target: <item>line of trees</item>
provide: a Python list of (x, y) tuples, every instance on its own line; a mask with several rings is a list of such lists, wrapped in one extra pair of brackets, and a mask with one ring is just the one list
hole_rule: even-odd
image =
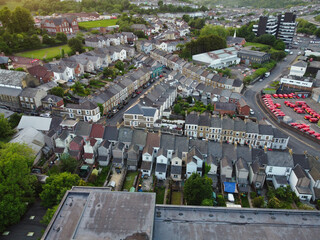
[(317, 26), (315, 24), (311, 23), (306, 20), (302, 19), (298, 19), (297, 33), (301, 33), (311, 35), (317, 35), (315, 36), (320, 37), (320, 28), (317, 28)]

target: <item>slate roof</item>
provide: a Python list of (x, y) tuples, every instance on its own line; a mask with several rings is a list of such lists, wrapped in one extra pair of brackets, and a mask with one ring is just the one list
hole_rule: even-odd
[(161, 137), (161, 141), (160, 145), (165, 151), (166, 153), (167, 151), (168, 150), (174, 150), (175, 148), (175, 136), (173, 135), (166, 134), (162, 134)]
[(186, 116), (185, 124), (189, 124), (198, 125), (199, 121), (199, 117), (197, 113), (193, 112), (189, 114)]
[(25, 72), (19, 71), (15, 71), (0, 69), (0, 84), (2, 84), (6, 85), (22, 87), (22, 81), (28, 74)]
[(235, 111), (236, 109), (236, 105), (233, 103), (222, 102), (218, 102), (216, 103), (215, 104), (215, 110), (217, 111), (221, 110), (230, 111)]
[(229, 157), (224, 156), (221, 160), (221, 164), (222, 168), (227, 167), (228, 167), (228, 166), (232, 168), (233, 166), (231, 159), (227, 158)]
[(307, 170), (311, 170), (310, 169), (309, 159), (306, 156), (305, 154), (294, 154), (292, 155), (294, 164), (295, 167), (298, 163), (303, 169)]
[(167, 168), (167, 165), (163, 163), (157, 163), (156, 166), (156, 170), (154, 171), (159, 172), (164, 172), (162, 173), (166, 172)]
[(246, 127), (245, 123), (242, 119), (238, 118), (237, 117), (234, 121), (234, 131), (240, 132), (244, 132), (246, 131)]
[(223, 144), (219, 143), (220, 142), (209, 141), (208, 144), (208, 155), (214, 155), (212, 156), (218, 158), (216, 159), (221, 159), (222, 157), (222, 150)]
[(130, 143), (131, 143), (133, 134), (133, 130), (130, 128), (125, 127), (121, 127), (119, 130), (118, 137), (118, 141), (120, 142), (127, 143), (125, 142)]
[(92, 124), (90, 124), (86, 122), (79, 121), (76, 126), (75, 129), (75, 134), (81, 136), (86, 137), (84, 136), (89, 136), (91, 132)]
[(197, 164), (197, 160), (193, 157), (195, 156), (198, 157), (198, 158), (203, 160), (203, 157), (201, 153), (197, 148), (198, 147), (193, 146), (195, 147), (192, 147), (190, 151), (188, 152), (187, 157), (187, 163), (190, 163), (192, 161)]
[(250, 120), (249, 119), (246, 123), (246, 133), (259, 133), (259, 128), (258, 124)]
[(179, 174), (177, 175), (181, 174), (182, 170), (182, 166), (178, 166), (172, 165), (171, 168), (171, 174)]
[(264, 135), (273, 135), (273, 129), (271, 125), (259, 124), (259, 134)]
[(211, 116), (207, 113), (204, 113), (199, 116), (199, 121), (198, 125), (201, 126), (210, 126), (210, 117), (208, 116)]
[(225, 130), (234, 130), (234, 120), (229, 117), (230, 116), (225, 116), (222, 120), (222, 129)]
[(274, 177), (277, 183), (283, 185), (288, 185), (288, 182), (286, 176), (282, 176), (274, 175)]
[(208, 154), (208, 142), (203, 140), (197, 139), (192, 139), (190, 140), (189, 141), (189, 147), (190, 149), (194, 147), (195, 147), (199, 150), (201, 154), (206, 155)]
[(116, 126), (106, 126), (105, 129), (103, 137), (103, 139), (110, 141), (117, 141), (118, 139), (118, 130)]
[(217, 116), (213, 116), (212, 118), (211, 116), (211, 122), (210, 126), (213, 128), (221, 128), (222, 126), (222, 122), (221, 118)]
[(182, 156), (182, 152), (188, 152), (189, 150), (189, 141), (188, 137), (182, 136), (176, 136), (175, 139), (175, 148), (177, 149), (178, 153), (178, 157), (181, 158)]
[(150, 170), (152, 165), (152, 162), (148, 161), (142, 161), (141, 168), (143, 170)]
[(72, 140), (71, 142), (75, 142), (76, 143), (80, 146), (82, 142), (83, 138), (80, 136), (75, 136)]
[(50, 100), (55, 103), (59, 102), (60, 101), (64, 99), (58, 96), (52, 95), (48, 94), (50, 95), (45, 96), (42, 100), (42, 101), (47, 102)]
[(267, 151), (267, 155), (268, 163), (269, 166), (290, 167), (293, 168), (294, 166), (292, 157), (288, 151), (278, 151), (274, 150), (272, 151)]
[(278, 129), (277, 128), (273, 128), (273, 134), (274, 138), (288, 138), (288, 136)]
[(63, 130), (59, 136), (57, 137), (60, 138), (61, 140), (65, 140), (69, 135), (69, 132), (67, 130)]
[(242, 169), (249, 170), (247, 162), (242, 158), (239, 158), (237, 162), (236, 163), (237, 168), (238, 170)]
[(298, 67), (307, 68), (308, 65), (307, 62), (301, 61), (299, 61), (295, 63), (291, 66)]
[(72, 104), (68, 103), (66, 106), (66, 108), (77, 109), (89, 110), (93, 110), (97, 108), (98, 107), (97, 104), (92, 102), (88, 100), (87, 100), (82, 103), (78, 104)]
[(143, 130), (135, 130), (137, 129), (133, 130), (132, 144), (135, 144), (140, 146), (143, 147), (146, 145), (147, 132), (146, 132)]
[(307, 177), (307, 175), (305, 171), (303, 169), (298, 163), (293, 169), (294, 172), (297, 177), (298, 178), (302, 178)]
[(147, 107), (139, 105), (141, 104), (136, 104), (131, 108), (126, 111), (125, 114), (129, 114), (142, 115), (148, 117), (154, 117), (155, 114), (157, 109), (152, 107)]

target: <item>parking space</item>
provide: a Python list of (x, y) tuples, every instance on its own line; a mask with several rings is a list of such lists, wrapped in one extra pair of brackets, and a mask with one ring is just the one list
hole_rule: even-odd
[(316, 123), (311, 123), (307, 120), (304, 119), (304, 116), (309, 114), (305, 113), (299, 114), (294, 111), (294, 108), (287, 107), (284, 103), (286, 101), (288, 101), (292, 103), (296, 103), (296, 101), (303, 101), (307, 103), (309, 107), (310, 107), (316, 111), (318, 113), (320, 113), (320, 105), (315, 102), (311, 99), (310, 98), (302, 99), (282, 99), (278, 98), (278, 99), (272, 97), (272, 99), (275, 104), (277, 103), (281, 104), (281, 109), (284, 113), (287, 116), (291, 117), (294, 122), (298, 123), (305, 124), (309, 125), (312, 130), (318, 133), (320, 133), (320, 129), (317, 125)]

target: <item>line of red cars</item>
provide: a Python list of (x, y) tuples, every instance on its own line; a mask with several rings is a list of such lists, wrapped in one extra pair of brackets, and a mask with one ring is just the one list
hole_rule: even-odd
[(281, 104), (277, 103), (274, 103), (272, 99), (271, 100), (271, 96), (270, 94), (266, 94), (262, 96), (263, 101), (264, 103), (270, 110), (275, 116), (279, 117), (283, 117), (286, 115), (279, 109), (281, 108)]
[(310, 115), (305, 115), (304, 118), (305, 119), (312, 123), (318, 123), (318, 122), (320, 118), (320, 114), (319, 114), (305, 103), (304, 101), (296, 101), (295, 103), (288, 101), (284, 101), (284, 104), (288, 107), (293, 108), (293, 109), (296, 113), (301, 114), (307, 113)]
[[(277, 98), (284, 99), (282, 98), (287, 99), (292, 99), (294, 98), (299, 99), (301, 98), (293, 93), (289, 93), (291, 94), (275, 94), (271, 95), (275, 98)], [(303, 98), (305, 98), (304, 94), (302, 97)]]
[(319, 141), (320, 139), (320, 133), (316, 133), (315, 131), (311, 130), (310, 131), (310, 126), (306, 124), (292, 123), (289, 124), (289, 125), (295, 128), (300, 130), (301, 131), (306, 133), (318, 139)]

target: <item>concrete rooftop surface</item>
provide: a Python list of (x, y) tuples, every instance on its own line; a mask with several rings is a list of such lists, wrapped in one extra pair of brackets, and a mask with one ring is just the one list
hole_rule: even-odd
[(155, 205), (155, 193), (144, 193), (114, 192), (108, 188), (86, 187), (73, 187), (73, 189), (67, 192), (51, 222), (48, 226), (42, 238), (43, 240), (54, 239), (96, 240), (100, 239), (113, 240), (117, 239), (126, 240), (171, 240), (186, 239), (203, 240), (207, 239), (232, 240), (242, 239), (251, 240), (274, 240), (278, 239), (285, 240), (296, 240), (319, 239), (320, 233), (320, 212), (316, 211), (283, 210), (263, 209), (245, 209), (187, 206)]

